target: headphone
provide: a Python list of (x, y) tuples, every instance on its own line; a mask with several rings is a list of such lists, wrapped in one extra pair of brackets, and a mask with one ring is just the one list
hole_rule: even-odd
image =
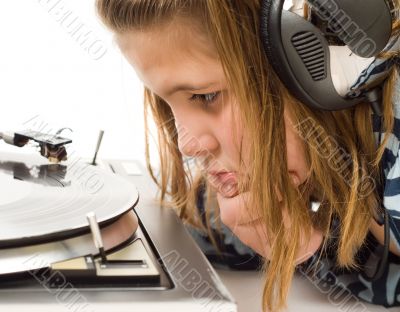
[[(269, 62), (280, 79), (292, 95), (306, 105), (313, 109), (332, 111), (347, 109), (366, 101), (370, 103), (375, 114), (382, 117), (382, 92), (380, 87), (375, 87), (368, 89), (364, 87), (359, 90), (352, 90), (351, 85), (357, 78), (387, 46), (390, 40), (395, 11), (395, 4), (389, 0), (307, 0), (309, 7), (306, 18), (302, 15), (304, 0), (294, 0), (291, 11), (284, 10), (285, 0), (262, 0), (260, 23), (261, 37), (266, 55)], [(366, 276), (371, 280), (376, 280), (380, 278), (385, 270), (389, 247), (390, 231), (387, 211), (384, 208), (382, 214), (377, 221), (380, 225), (384, 224), (385, 231), (384, 238), (384, 250), (377, 269), (372, 277)]]

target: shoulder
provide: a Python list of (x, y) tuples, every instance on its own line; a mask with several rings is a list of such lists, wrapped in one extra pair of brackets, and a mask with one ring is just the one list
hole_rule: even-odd
[[(381, 163), (384, 175), (383, 188), (383, 207), (387, 210), (388, 214), (391, 233), (390, 234), (391, 243), (390, 246), (390, 250), (397, 255), (400, 255), (399, 251), (400, 249), (400, 152), (400, 90), (400, 75), (395, 80), (394, 92), (392, 98), (392, 103), (394, 123), (393, 130), (389, 133), (381, 133), (381, 142), (378, 142), (379, 138), (380, 120), (379, 116), (373, 115), (373, 126), (376, 142), (380, 144), (383, 140), (385, 135), (389, 136), (385, 148)], [(383, 226), (381, 226), (372, 219), (370, 228), (371, 232), (378, 241), (383, 245)]]

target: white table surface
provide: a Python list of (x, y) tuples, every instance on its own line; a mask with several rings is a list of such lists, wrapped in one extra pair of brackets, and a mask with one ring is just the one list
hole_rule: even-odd
[[(345, 306), (340, 305), (340, 300), (336, 300), (336, 305), (328, 300), (327, 294), (321, 293), (319, 289), (309, 281), (303, 277), (298, 273), (296, 273), (290, 291), (288, 301), (288, 307), (287, 311), (292, 312), (339, 312), (347, 312), (349, 307), (354, 307), (354, 312), (383, 312), (381, 311), (391, 312), (400, 311), (400, 307), (388, 309), (382, 306), (373, 305), (360, 301), (364, 306), (354, 306), (357, 302), (353, 301)], [(256, 312), (261, 311), (261, 299), (263, 287), (262, 273), (253, 271), (232, 271), (217, 269), (218, 274), (237, 302), (239, 312)]]

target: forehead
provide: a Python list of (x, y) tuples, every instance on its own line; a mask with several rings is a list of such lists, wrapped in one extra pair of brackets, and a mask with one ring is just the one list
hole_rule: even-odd
[(208, 80), (213, 77), (221, 79), (223, 72), (216, 50), (209, 39), (190, 23), (176, 21), (161, 28), (154, 28), (143, 31), (132, 31), (116, 35), (116, 41), (124, 55), (134, 68), (139, 76), (145, 84), (152, 89), (164, 89), (176, 83), (190, 83), (190, 79), (194, 83), (200, 84), (202, 80)]

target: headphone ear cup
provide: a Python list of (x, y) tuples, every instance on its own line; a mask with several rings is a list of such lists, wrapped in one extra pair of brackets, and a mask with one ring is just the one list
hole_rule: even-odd
[(328, 43), (321, 31), (315, 26), (296, 14), (283, 10), (283, 1), (267, 0), (262, 2), (261, 11), (261, 34), (265, 52), (270, 63), (281, 80), (292, 94), (303, 103), (312, 108), (327, 110), (337, 110), (349, 108), (361, 102), (361, 99), (344, 99), (337, 93), (331, 77), (330, 64), (330, 53)]

